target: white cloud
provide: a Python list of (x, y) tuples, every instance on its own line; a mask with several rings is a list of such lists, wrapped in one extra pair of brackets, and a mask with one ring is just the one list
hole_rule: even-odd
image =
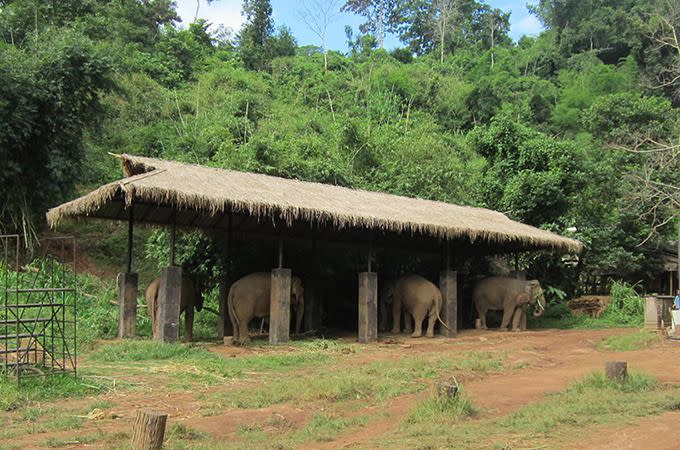
[(523, 35), (538, 35), (543, 29), (542, 25), (536, 16), (531, 14), (523, 17), (518, 21), (512, 25), (513, 34), (519, 37)]
[[(237, 32), (245, 20), (241, 15), (241, 0), (215, 0), (209, 5), (206, 0), (200, 0), (199, 17), (205, 19), (214, 26), (223, 25), (232, 29)], [(182, 19), (182, 24), (185, 26), (192, 22), (194, 18), (197, 4), (195, 0), (177, 0), (177, 11)]]

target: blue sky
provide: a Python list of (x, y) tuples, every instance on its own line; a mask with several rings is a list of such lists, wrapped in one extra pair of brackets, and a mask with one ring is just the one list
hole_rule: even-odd
[[(300, 5), (300, 0), (271, 0), (276, 27), (283, 25), (289, 26), (299, 45), (319, 44), (318, 39), (307, 27), (299, 17)], [(510, 19), (511, 25), (510, 36), (516, 40), (523, 35), (537, 35), (541, 30), (541, 26), (535, 16), (530, 15), (526, 7), (527, 0), (488, 0), (487, 4), (512, 13)], [(215, 0), (209, 6), (206, 0), (200, 0), (199, 16), (216, 25), (222, 24), (235, 30), (239, 29), (243, 22), (241, 14), (241, 0)], [(342, 51), (347, 50), (346, 40), (344, 31), (345, 25), (350, 25), (356, 30), (362, 21), (361, 17), (341, 12), (335, 19), (333, 23), (329, 26), (327, 44), (329, 48)], [(178, 13), (182, 18), (185, 25), (193, 20), (197, 5), (196, 0), (176, 0)], [(388, 50), (401, 45), (397, 36), (387, 36), (385, 46)]]

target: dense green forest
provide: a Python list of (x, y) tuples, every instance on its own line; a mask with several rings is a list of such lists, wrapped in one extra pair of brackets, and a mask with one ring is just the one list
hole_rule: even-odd
[[(359, 30), (347, 29), (348, 54), (326, 50), (324, 46), (299, 46), (286, 24), (274, 24), (269, 0), (243, 0), (244, 28), (230, 32), (201, 20), (182, 24), (170, 0), (0, 0), (0, 227), (30, 235), (41, 232), (46, 209), (75, 196), (79, 191), (120, 177), (120, 169), (106, 152), (125, 152), (497, 209), (518, 220), (582, 240), (587, 247), (579, 262), (578, 274), (610, 273), (636, 281), (660, 269), (655, 250), (660, 241), (671, 238), (680, 207), (680, 115), (680, 7), (676, 0), (540, 0), (531, 8), (546, 28), (539, 37), (509, 38), (509, 14), (476, 0), (349, 0), (341, 7), (366, 18)], [(404, 45), (389, 52), (381, 47), (384, 33), (397, 34)], [(553, 258), (547, 265), (557, 278), (565, 268)]]

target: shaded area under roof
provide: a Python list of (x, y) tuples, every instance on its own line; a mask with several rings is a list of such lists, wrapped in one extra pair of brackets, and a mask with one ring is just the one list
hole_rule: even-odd
[(233, 216), (244, 218), (252, 231), (257, 228), (268, 230), (286, 228), (333, 231), (338, 233), (357, 232), (396, 236), (405, 239), (466, 241), (470, 244), (482, 244), (515, 251), (544, 249), (575, 253), (582, 251), (582, 244), (578, 241), (511, 220), (502, 213), (490, 210), (317, 183), (286, 179), (260, 174), (248, 173), (123, 154), (115, 156), (121, 159), (126, 177), (101, 187), (81, 197), (49, 210), (47, 214), (48, 223), (54, 228), (66, 218), (89, 217), (114, 220), (128, 220), (128, 206), (134, 203), (134, 222), (154, 224), (210, 229), (225, 229)]

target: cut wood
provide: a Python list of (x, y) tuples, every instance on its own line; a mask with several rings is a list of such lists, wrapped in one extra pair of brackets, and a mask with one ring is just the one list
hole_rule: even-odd
[(627, 378), (627, 362), (623, 361), (606, 361), (605, 364), (605, 373), (606, 377), (612, 380), (619, 382), (624, 382)]
[(163, 443), (165, 430), (167, 419), (167, 414), (159, 411), (143, 410), (138, 410), (133, 429), (132, 449), (137, 450), (161, 450)]

